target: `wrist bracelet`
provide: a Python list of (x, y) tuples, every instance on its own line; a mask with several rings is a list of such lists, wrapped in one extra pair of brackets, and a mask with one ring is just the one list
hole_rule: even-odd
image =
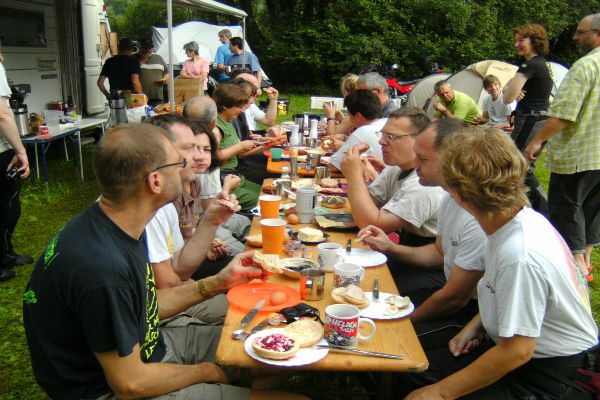
[(328, 122), (332, 121), (336, 121), (336, 118), (334, 117), (327, 117), (326, 120)]
[(208, 299), (210, 297), (206, 289), (204, 282), (205, 281), (201, 279), (197, 281), (197, 288), (199, 293), (203, 296), (203, 300), (206, 299)]

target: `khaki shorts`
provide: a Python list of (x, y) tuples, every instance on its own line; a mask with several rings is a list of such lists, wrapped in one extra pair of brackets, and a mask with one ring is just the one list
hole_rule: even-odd
[[(215, 362), (215, 354), (221, 333), (223, 327), (203, 326), (192, 323), (187, 326), (178, 326), (161, 328), (167, 350), (167, 352), (161, 362), (177, 364), (197, 364), (203, 362)], [(248, 400), (250, 396), (250, 389), (222, 384), (202, 384), (192, 385), (176, 391), (152, 398), (162, 400)], [(98, 400), (117, 400), (113, 392), (99, 398)]]
[(201, 302), (190, 307), (182, 313), (161, 322), (161, 327), (187, 326), (189, 322), (194, 322), (203, 325), (223, 325), (229, 307), (229, 303), (225, 294), (221, 294)]

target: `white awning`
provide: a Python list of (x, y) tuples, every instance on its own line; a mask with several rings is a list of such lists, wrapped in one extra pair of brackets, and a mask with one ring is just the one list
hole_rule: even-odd
[[(206, 11), (215, 12), (234, 16), (239, 18), (243, 18), (247, 17), (247, 13), (244, 11), (218, 2), (213, 0), (173, 0), (172, 3), (175, 6), (180, 6), (184, 7), (200, 9)], [(158, 0), (156, 1), (166, 2), (166, 0)]]

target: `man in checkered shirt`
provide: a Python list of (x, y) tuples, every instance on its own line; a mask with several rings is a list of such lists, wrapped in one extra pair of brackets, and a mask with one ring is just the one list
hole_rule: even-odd
[(574, 63), (564, 80), (549, 110), (547, 122), (524, 151), (527, 157), (534, 160), (543, 143), (548, 140), (547, 151), (547, 162), (551, 171), (548, 197), (551, 221), (555, 227), (563, 236), (581, 267), (591, 268), (590, 259), (593, 246), (600, 243), (600, 13), (588, 15), (581, 20), (572, 38), (583, 57)]

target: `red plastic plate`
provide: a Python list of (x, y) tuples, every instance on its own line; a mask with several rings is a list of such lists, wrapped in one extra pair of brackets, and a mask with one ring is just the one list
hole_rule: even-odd
[[(297, 290), (285, 285), (267, 282), (259, 282), (257, 283), (250, 283), (237, 286), (229, 290), (227, 297), (231, 304), (246, 310), (252, 309), (260, 300), (265, 300), (265, 305), (261, 308), (260, 312), (273, 312), (288, 307), (296, 305), (300, 302), (300, 295)], [(271, 295), (278, 290), (286, 293), (288, 297), (287, 301), (278, 305), (271, 305), (270, 300)]]

